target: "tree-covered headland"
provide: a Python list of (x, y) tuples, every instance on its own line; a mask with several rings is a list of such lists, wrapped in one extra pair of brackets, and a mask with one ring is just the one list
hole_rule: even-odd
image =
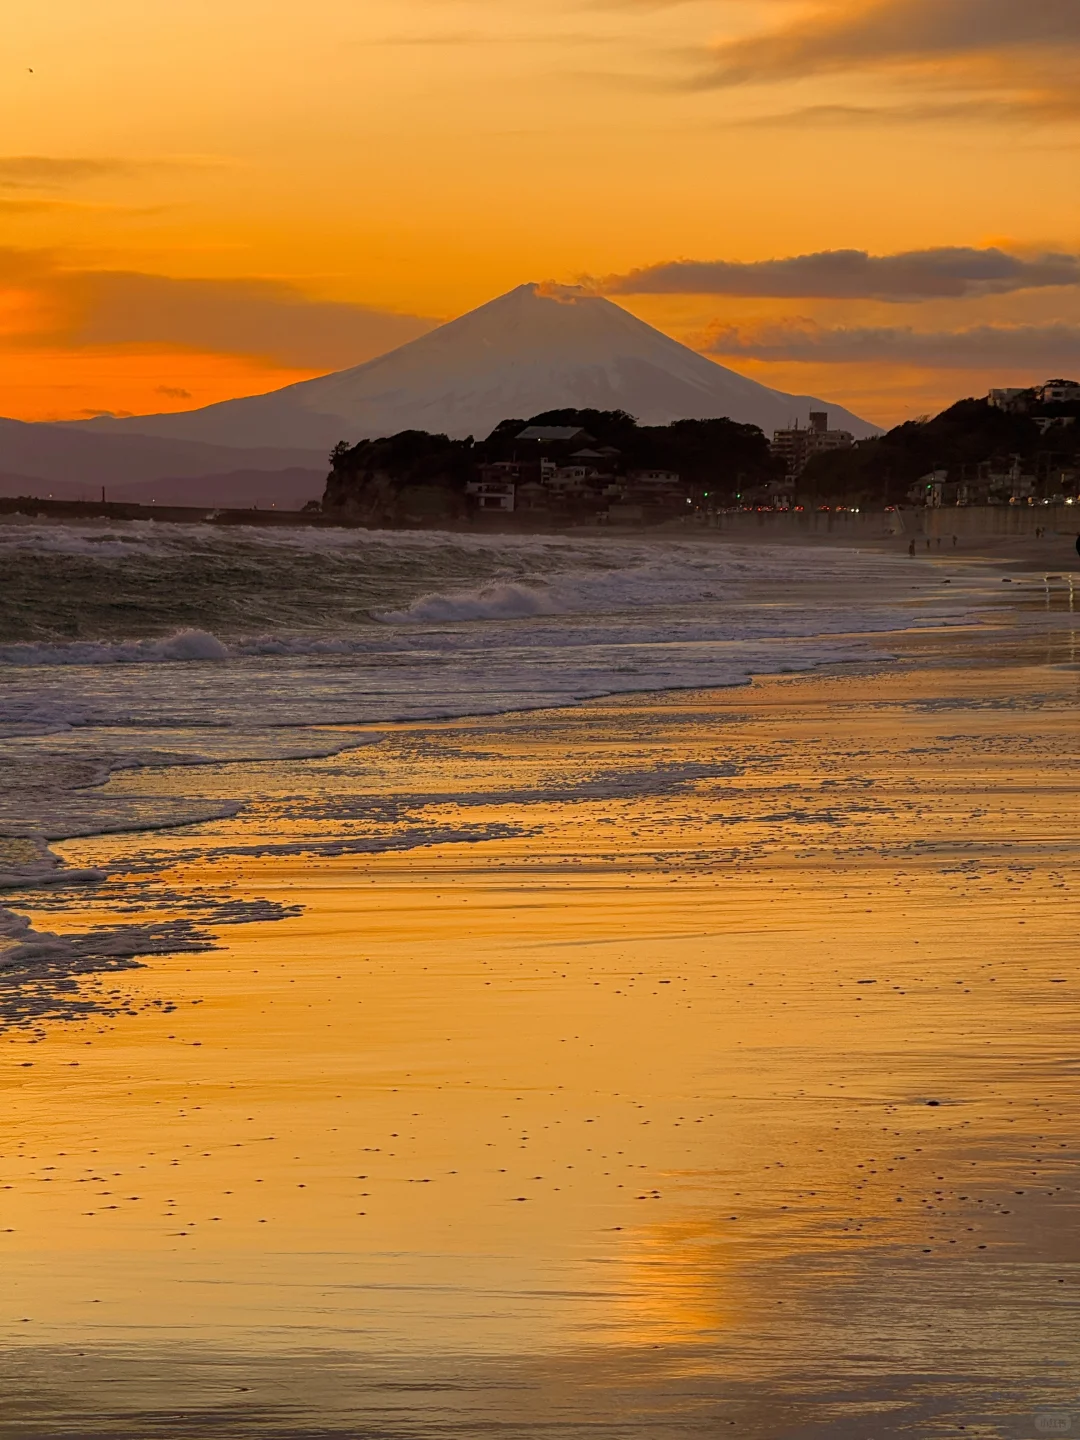
[(760, 428), (723, 419), (681, 420), (665, 426), (644, 426), (621, 410), (562, 409), (502, 420), (486, 438), (457, 440), (417, 430), (335, 446), (323, 501), (324, 512), (363, 524), (418, 526), (465, 522), (487, 506), (499, 511), (499, 495), (513, 493), (514, 523), (652, 522), (737, 506), (840, 506), (873, 509), (912, 504), (990, 504), (1076, 495), (1080, 452), (1080, 400), (1043, 403), (1033, 390), (1006, 408), (983, 399), (963, 399), (934, 417), (907, 422), (875, 438), (813, 456), (799, 475), (788, 475)]
[[(730, 504), (741, 489), (770, 483), (783, 474), (760, 428), (723, 419), (684, 420), (665, 426), (643, 426), (623, 410), (561, 409), (503, 420), (484, 440), (452, 438), (415, 430), (334, 448), (323, 504), (324, 511), (353, 517), (362, 523), (419, 524), (462, 520), (477, 512), (475, 489), (480, 481), (514, 483), (517, 513), (562, 520), (601, 518), (621, 503), (645, 519), (661, 519), (699, 506)], [(549, 433), (538, 439), (521, 438), (530, 427)]]

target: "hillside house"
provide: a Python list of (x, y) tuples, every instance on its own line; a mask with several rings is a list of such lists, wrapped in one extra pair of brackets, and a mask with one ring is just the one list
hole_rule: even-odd
[(517, 486), (520, 479), (521, 467), (511, 462), (498, 462), (479, 467), (479, 477), (466, 483), (466, 493), (481, 511), (514, 512)]
[(581, 447), (596, 443), (594, 437), (583, 429), (573, 426), (558, 426), (528, 425), (515, 438), (520, 441), (543, 444), (574, 445)]
[(1015, 412), (1026, 410), (1031, 391), (1022, 387), (998, 387), (990, 389), (987, 398), (989, 406), (1009, 412)]
[(1037, 392), (1040, 402), (1044, 404), (1069, 404), (1080, 403), (1080, 382), (1061, 379), (1055, 379), (1045, 383)]
[(628, 472), (627, 477), (628, 487), (634, 490), (656, 495), (679, 494), (681, 497), (682, 489), (681, 475), (677, 472), (659, 469), (641, 469)]

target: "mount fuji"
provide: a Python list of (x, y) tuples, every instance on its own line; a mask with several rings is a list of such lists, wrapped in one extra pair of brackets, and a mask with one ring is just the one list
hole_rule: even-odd
[(356, 441), (414, 428), (455, 437), (486, 437), (500, 420), (566, 407), (626, 410), (644, 424), (665, 424), (677, 419), (725, 417), (759, 426), (766, 432), (807, 420), (810, 410), (829, 410), (831, 427), (849, 429), (858, 439), (877, 433), (877, 428), (839, 406), (812, 397), (789, 395), (762, 385), (708, 359), (603, 298), (578, 289), (525, 284), (388, 353), (360, 365), (262, 395), (223, 402), (190, 412), (77, 422), (80, 429), (240, 448), (268, 447), (326, 451), (339, 440)]

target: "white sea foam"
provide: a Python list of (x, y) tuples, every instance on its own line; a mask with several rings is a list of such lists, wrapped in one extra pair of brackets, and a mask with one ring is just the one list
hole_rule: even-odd
[(86, 706), (77, 701), (49, 695), (8, 691), (0, 691), (0, 736), (29, 736), (61, 733), (86, 722), (88, 715)]
[[(933, 567), (902, 558), (828, 550), (588, 537), (515, 537), (334, 530), (272, 530), (93, 522), (82, 527), (0, 526), (0, 551), (31, 588), (39, 585), (42, 564), (54, 564), (58, 597), (73, 575), (74, 599), (63, 619), (35, 614), (32, 639), (16, 631), (0, 642), (0, 753), (19, 799), (8, 806), (8, 826), (23, 834), (79, 834), (184, 822), (219, 810), (171, 811), (156, 799), (87, 790), (121, 767), (327, 754), (362, 739), (313, 732), (312, 726), (381, 724), (555, 706), (614, 693), (739, 685), (755, 675), (879, 657), (889, 631), (964, 618), (969, 603), (961, 592), (929, 591)], [(132, 609), (155, 635), (135, 637), (102, 633)], [(25, 625), (27, 605), (6, 610), (0, 594), (0, 622)], [(57, 793), (40, 779), (56, 767)]]

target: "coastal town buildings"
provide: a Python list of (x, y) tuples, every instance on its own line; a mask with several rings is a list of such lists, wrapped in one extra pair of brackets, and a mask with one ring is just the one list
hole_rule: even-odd
[(787, 477), (795, 478), (802, 473), (810, 459), (815, 455), (831, 450), (846, 449), (855, 446), (855, 437), (851, 432), (844, 430), (829, 430), (827, 411), (809, 413), (809, 425), (804, 429), (797, 424), (790, 428), (775, 431), (770, 448), (771, 454), (783, 460)]
[(524, 527), (702, 522), (723, 510), (789, 511), (884, 508), (1077, 504), (1080, 461), (1080, 382), (1053, 380), (1023, 391), (1004, 390), (984, 399), (963, 398), (934, 418), (908, 422), (875, 439), (856, 441), (851, 431), (830, 428), (827, 410), (811, 411), (809, 423), (775, 431), (770, 446), (759, 430), (724, 420), (683, 421), (672, 427), (642, 427), (622, 412), (556, 411), (533, 422), (507, 418), (482, 442), (412, 431), (335, 449), (322, 512), (347, 511), (352, 520), (413, 524), (436, 517), (457, 523), (471, 517), (514, 526), (525, 513)]
[(908, 497), (912, 503), (932, 508), (955, 506), (1026, 504), (1035, 495), (1036, 477), (1025, 470), (1018, 456), (1006, 459), (981, 462), (969, 469), (963, 466), (958, 474), (952, 474), (947, 468), (937, 469), (922, 476), (910, 489)]
[(467, 484), (466, 493), (478, 511), (509, 513), (524, 511), (585, 516), (612, 523), (632, 523), (673, 513), (688, 504), (685, 486), (679, 472), (665, 468), (627, 469), (623, 455), (616, 447), (601, 444), (585, 430), (569, 425), (528, 425), (515, 436), (515, 459), (479, 465), (477, 478)]

